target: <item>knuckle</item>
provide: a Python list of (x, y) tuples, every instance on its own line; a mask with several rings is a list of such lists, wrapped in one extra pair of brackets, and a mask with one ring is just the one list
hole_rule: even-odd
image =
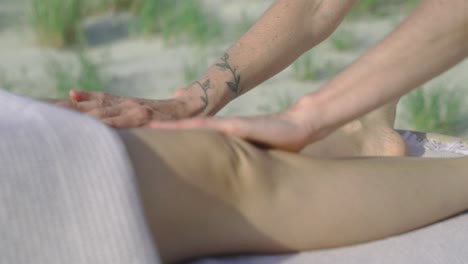
[(140, 105), (138, 101), (134, 99), (128, 99), (124, 102), (126, 106), (132, 107), (136, 107)]
[(81, 111), (84, 112), (88, 112), (93, 110), (98, 107), (98, 104), (94, 102), (93, 103), (89, 102), (83, 103), (77, 102), (79, 103), (75, 103), (76, 108)]
[(95, 117), (100, 118), (104, 117), (106, 112), (105, 109), (101, 108), (97, 108), (92, 110), (88, 113), (91, 115)]
[(95, 92), (95, 94), (96, 98), (100, 99), (104, 99), (106, 97), (106, 93), (102, 92)]
[(231, 133), (235, 132), (239, 130), (241, 126), (241, 122), (240, 119), (234, 118), (228, 121), (224, 121), (221, 126), (225, 132), (230, 133)]
[(186, 121), (189, 123), (192, 123), (194, 125), (205, 126), (210, 124), (209, 120), (208, 120), (205, 118), (195, 118), (191, 120)]
[(134, 113), (137, 118), (142, 118), (140, 119), (147, 118), (149, 116), (149, 112), (148, 109), (144, 108), (137, 108), (134, 112)]

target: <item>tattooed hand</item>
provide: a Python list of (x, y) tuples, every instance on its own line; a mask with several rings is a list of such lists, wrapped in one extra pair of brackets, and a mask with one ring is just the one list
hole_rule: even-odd
[(132, 128), (146, 126), (150, 122), (156, 120), (162, 121), (167, 120), (176, 120), (190, 117), (197, 114), (187, 100), (180, 98), (175, 98), (167, 100), (151, 100), (128, 97), (115, 96), (110, 94), (99, 92), (93, 92), (71, 91), (70, 96), (72, 100), (55, 102), (57, 105), (77, 110), (90, 115), (99, 119), (103, 122), (115, 128)]

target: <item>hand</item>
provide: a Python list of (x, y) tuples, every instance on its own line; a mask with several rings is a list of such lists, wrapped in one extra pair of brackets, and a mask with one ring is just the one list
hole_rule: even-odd
[(117, 96), (100, 92), (93, 92), (73, 91), (70, 92), (71, 101), (60, 101), (56, 103), (57, 105), (74, 109), (92, 116), (99, 119), (106, 124), (116, 128), (132, 128), (146, 126), (150, 122), (154, 120), (164, 121), (167, 120), (176, 120), (190, 117), (198, 113), (194, 110), (194, 106), (190, 106), (188, 101), (181, 98), (177, 98), (166, 100), (151, 100), (127, 97)]
[(266, 147), (280, 149), (295, 152), (300, 151), (303, 147), (323, 137), (327, 134), (314, 133), (310, 126), (306, 126), (304, 121), (296, 115), (294, 111), (287, 110), (282, 112), (260, 116), (248, 117), (214, 118), (197, 118), (178, 121), (166, 122), (151, 122), (149, 126), (155, 129), (213, 129), (225, 134), (241, 138)]

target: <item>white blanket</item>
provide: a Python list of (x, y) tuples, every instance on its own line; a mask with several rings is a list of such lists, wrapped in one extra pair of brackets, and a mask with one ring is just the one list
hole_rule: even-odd
[(158, 262), (156, 251), (145, 223), (130, 163), (121, 142), (111, 130), (93, 119), (48, 105), (24, 98), (18, 97), (0, 90), (0, 264), (153, 264)]

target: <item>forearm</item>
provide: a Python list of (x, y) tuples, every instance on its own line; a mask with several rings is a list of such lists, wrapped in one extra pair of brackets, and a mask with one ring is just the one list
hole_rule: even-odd
[(202, 114), (209, 115), (215, 113), (234, 98), (246, 92), (279, 72), (289, 65), (303, 53), (317, 44), (330, 35), (341, 21), (347, 12), (357, 0), (339, 0), (326, 1), (316, 0), (312, 1), (308, 0), (293, 1), (277, 0), (269, 9), (246, 34), (241, 37), (234, 45), (229, 48), (221, 59), (217, 61), (191, 86), (177, 93), (177, 95), (191, 94), (198, 102), (193, 102), (203, 108)]
[(351, 66), (318, 91), (305, 97), (296, 105), (304, 115), (311, 115), (317, 113), (313, 122), (317, 122), (318, 117), (321, 128), (333, 129), (366, 113), (390, 101), (399, 97), (441, 73), (464, 59), (468, 54), (468, 2), (464, 0), (425, 0), (401, 26), (374, 48), (365, 54)]

